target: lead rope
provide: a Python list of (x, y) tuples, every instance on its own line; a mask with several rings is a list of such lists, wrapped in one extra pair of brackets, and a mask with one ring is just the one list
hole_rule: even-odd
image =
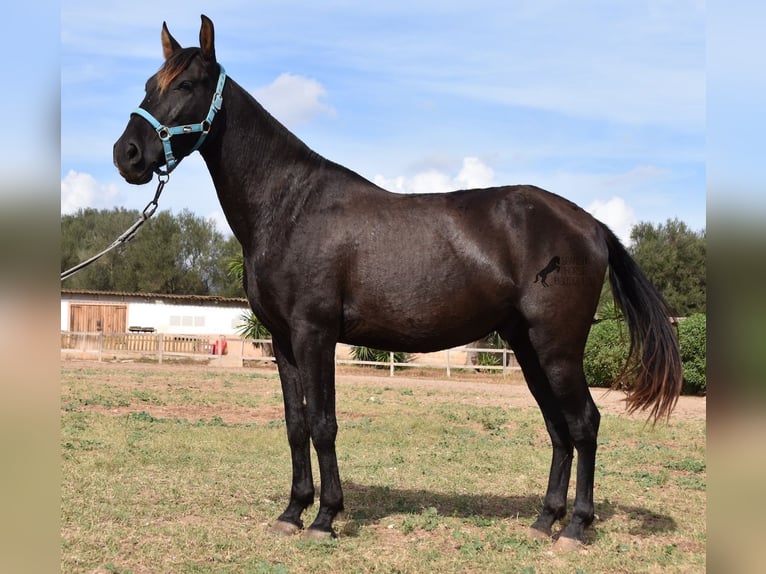
[(146, 206), (142, 212), (141, 217), (129, 228), (117, 238), (114, 242), (101, 252), (71, 268), (61, 273), (61, 281), (65, 280), (97, 260), (104, 255), (118, 246), (128, 242), (134, 237), (140, 228), (155, 212), (158, 206), (158, 199), (165, 185), (169, 179), (169, 174), (158, 174), (158, 185), (154, 197)]

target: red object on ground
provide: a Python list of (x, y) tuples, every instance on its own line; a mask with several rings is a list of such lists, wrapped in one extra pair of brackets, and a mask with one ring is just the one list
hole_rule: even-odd
[(222, 338), (217, 340), (212, 344), (211, 349), (211, 353), (214, 355), (226, 355), (228, 351), (227, 346), (228, 348), (227, 342), (225, 338)]

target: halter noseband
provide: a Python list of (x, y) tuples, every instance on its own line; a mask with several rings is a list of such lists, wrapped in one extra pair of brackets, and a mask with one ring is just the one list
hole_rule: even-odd
[(221, 109), (223, 99), (222, 95), (226, 77), (225, 69), (219, 64), (220, 72), (215, 92), (206, 118), (201, 123), (168, 127), (161, 124), (152, 114), (140, 107), (136, 108), (132, 113), (142, 117), (150, 123), (155, 130), (163, 144), (166, 162), (166, 170), (156, 169), (157, 173), (161, 175), (168, 175), (180, 162), (184, 158), (176, 159), (172, 152), (171, 141), (172, 136), (176, 135), (200, 132), (199, 138), (190, 153), (198, 150), (204, 141), (211, 127), (215, 115)]

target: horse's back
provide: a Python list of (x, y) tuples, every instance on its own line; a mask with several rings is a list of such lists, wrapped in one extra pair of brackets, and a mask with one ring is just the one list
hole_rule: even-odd
[(575, 204), (559, 196), (534, 186), (517, 185), (431, 194), (397, 194), (375, 190), (359, 199), (349, 199), (332, 233), (345, 233), (342, 242), (351, 247), (357, 261), (372, 269), (385, 266), (392, 273), (406, 266), (408, 275), (422, 269), (425, 275), (437, 278), (458, 273), (476, 273), (483, 277), (488, 272), (497, 279), (503, 278), (504, 288), (520, 283), (531, 271), (532, 277), (550, 258), (566, 253), (571, 257), (585, 258), (605, 263), (606, 257), (602, 226), (589, 214)]

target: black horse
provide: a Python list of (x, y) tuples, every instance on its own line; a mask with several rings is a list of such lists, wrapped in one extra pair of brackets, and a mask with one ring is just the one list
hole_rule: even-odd
[[(316, 497), (310, 461), (311, 442), (317, 454), (320, 473), (320, 508), (305, 536), (331, 536), (333, 521), (344, 505), (335, 447), (337, 430), (333, 350), (337, 342), (411, 352), (426, 352), (462, 345), (497, 330), (515, 352), (531, 391), (540, 406), (553, 448), (548, 490), (531, 532), (551, 536), (553, 523), (565, 516), (574, 448), (578, 454), (574, 511), (557, 544), (564, 547), (578, 544), (594, 517), (593, 488), (599, 414), (586, 384), (582, 366), (584, 348), (607, 269), (617, 303), (624, 312), (632, 340), (627, 407), (649, 411), (655, 420), (669, 416), (680, 392), (682, 376), (677, 344), (662, 300), (612, 232), (572, 202), (533, 186), (510, 186), (423, 195), (396, 194), (385, 191), (357, 174), (316, 154), (262, 108), (250, 94), (225, 75), (215, 56), (213, 23), (203, 15), (198, 48), (182, 48), (163, 23), (161, 34), (165, 63), (147, 82), (145, 98), (114, 147), (114, 163), (128, 183), (145, 184), (197, 148), (205, 159), (226, 218), (243, 249), (246, 292), (253, 311), (272, 333), (283, 393), (288, 438), (292, 459), (292, 484), (289, 505), (270, 529), (287, 535), (303, 528), (301, 515)], [(542, 288), (534, 278), (553, 257), (581, 262), (577, 281)]]

